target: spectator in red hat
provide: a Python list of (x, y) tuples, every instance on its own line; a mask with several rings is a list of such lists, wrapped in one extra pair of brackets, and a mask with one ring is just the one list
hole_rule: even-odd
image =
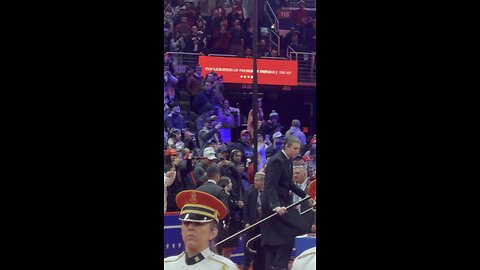
[(245, 162), (247, 158), (252, 158), (253, 156), (253, 148), (251, 144), (251, 133), (247, 130), (243, 130), (240, 135), (239, 141), (232, 143), (231, 142), (228, 146), (230, 151), (234, 149), (238, 149), (238, 150), (242, 151), (243, 156), (242, 157), (242, 162)]

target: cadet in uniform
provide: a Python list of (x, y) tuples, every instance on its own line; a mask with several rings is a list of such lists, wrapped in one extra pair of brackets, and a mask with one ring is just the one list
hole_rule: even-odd
[(238, 270), (238, 267), (233, 262), (226, 258), (213, 252), (215, 246), (212, 240), (216, 238), (218, 231), (217, 227), (220, 220), (226, 217), (227, 210), (224, 204), (219, 200), (210, 194), (196, 190), (187, 190), (179, 193), (176, 198), (176, 203), (181, 210), (180, 215), (180, 219), (182, 223), (181, 232), (185, 248), (184, 252), (177, 256), (168, 257), (164, 259), (164, 269), (175, 270)]

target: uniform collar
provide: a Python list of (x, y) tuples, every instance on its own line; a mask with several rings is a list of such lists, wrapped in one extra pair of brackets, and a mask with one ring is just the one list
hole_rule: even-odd
[(185, 251), (185, 260), (187, 265), (193, 265), (200, 262), (206, 258), (210, 257), (211, 253), (210, 249), (208, 247), (198, 254), (192, 257), (188, 258), (188, 257)]

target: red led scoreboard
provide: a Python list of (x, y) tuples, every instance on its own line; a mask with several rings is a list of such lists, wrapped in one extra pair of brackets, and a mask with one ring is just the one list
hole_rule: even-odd
[[(214, 69), (219, 76), (223, 75), (223, 83), (253, 84), (253, 58), (247, 58), (215, 57), (203, 56), (199, 56), (199, 65), (203, 68), (202, 75), (205, 76)], [(260, 84), (271, 85), (296, 86), (298, 81), (297, 75), (297, 61), (285, 60), (257, 59), (257, 83)]]

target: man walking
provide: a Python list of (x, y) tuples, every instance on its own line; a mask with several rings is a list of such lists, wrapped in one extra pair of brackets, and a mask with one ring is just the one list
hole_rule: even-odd
[(287, 212), (286, 207), (292, 203), (292, 198), (290, 195), (290, 191), (302, 198), (308, 195), (296, 185), (292, 182), (293, 172), (292, 163), (290, 159), (294, 157), (299, 153), (300, 147), (300, 141), (295, 137), (291, 136), (286, 138), (283, 149), (271, 157), (267, 165), (265, 173), (265, 184), (264, 191), (261, 197), (262, 217), (266, 217), (275, 212), (279, 215), (261, 224), (262, 244), (265, 251), (265, 269), (270, 270), (287, 270), (293, 247), (296, 236), (307, 233), (311, 230), (308, 225), (300, 216), (300, 212), (294, 210)]

